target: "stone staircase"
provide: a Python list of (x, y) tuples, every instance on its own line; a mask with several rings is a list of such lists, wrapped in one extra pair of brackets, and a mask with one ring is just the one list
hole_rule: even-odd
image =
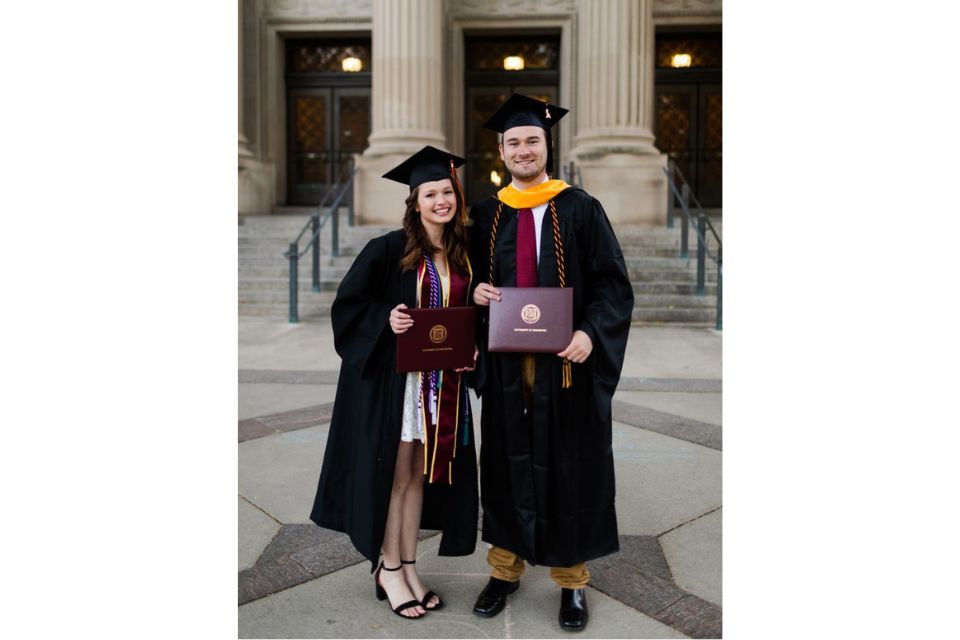
[[(624, 254), (635, 295), (633, 322), (639, 325), (714, 326), (716, 317), (716, 266), (707, 259), (706, 295), (696, 296), (695, 232), (690, 231), (690, 260), (679, 259), (680, 233), (679, 221), (674, 229), (619, 225), (615, 229)], [(289, 266), (284, 254), (309, 217), (310, 208), (285, 210), (281, 215), (240, 217), (238, 229), (238, 309), (240, 317), (260, 317), (273, 320), (286, 320), (288, 316)], [(357, 254), (369, 240), (397, 227), (364, 226), (348, 227), (344, 210), (341, 218), (340, 257), (331, 257), (330, 224), (325, 225), (321, 235), (320, 293), (312, 290), (309, 252), (300, 261), (298, 272), (299, 318), (301, 322), (328, 315), (340, 280), (349, 268)], [(722, 235), (721, 223), (714, 218), (714, 225)], [(305, 247), (308, 230), (301, 242)]]
[[(308, 220), (312, 208), (286, 208), (283, 214), (266, 216), (243, 216), (239, 218), (238, 235), (238, 308), (240, 317), (262, 317), (266, 319), (287, 319), (289, 306), (289, 262), (284, 253)], [(341, 211), (340, 245), (340, 257), (332, 257), (330, 227), (329, 221), (321, 231), (320, 292), (313, 292), (311, 270), (312, 258), (309, 252), (301, 258), (298, 267), (298, 313), (300, 321), (329, 315), (337, 287), (358, 253), (369, 240), (396, 227), (361, 226), (349, 227), (346, 223), (346, 208)], [(306, 246), (311, 231), (307, 230), (300, 242), (301, 251)]]
[[(696, 235), (692, 227), (689, 232), (689, 260), (680, 258), (681, 234), (678, 219), (673, 229), (618, 225), (615, 230), (622, 249), (635, 296), (633, 319), (634, 325), (716, 326), (716, 295), (717, 273), (716, 266), (708, 256), (706, 264), (705, 295), (696, 296)], [(722, 239), (722, 222), (713, 218), (712, 222)], [(708, 245), (715, 255), (717, 248), (708, 234)]]

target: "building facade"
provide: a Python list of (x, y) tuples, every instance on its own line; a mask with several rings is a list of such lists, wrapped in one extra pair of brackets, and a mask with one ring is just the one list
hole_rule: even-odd
[(360, 224), (398, 224), (407, 190), (379, 176), (427, 143), (468, 158), (462, 179), (471, 203), (494, 191), (507, 179), (496, 152), (496, 136), (480, 126), (513, 91), (539, 97), (573, 110), (554, 130), (555, 174), (561, 178), (572, 161), (585, 188), (602, 202), (613, 223), (662, 224), (666, 217), (667, 185), (663, 169), (672, 157), (705, 207), (721, 207), (722, 147), (721, 0), (239, 0), (240, 18), (238, 175), (240, 214), (269, 214), (293, 205), (315, 205), (356, 167), (351, 197)]

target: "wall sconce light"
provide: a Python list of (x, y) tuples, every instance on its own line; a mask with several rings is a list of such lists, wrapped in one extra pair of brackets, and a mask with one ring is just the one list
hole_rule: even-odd
[(502, 184), (502, 180), (500, 176), (497, 171), (493, 170), (490, 174), (490, 182), (498, 187)]
[(678, 53), (673, 56), (671, 61), (671, 65), (675, 68), (683, 68), (690, 67), (692, 63), (692, 59), (690, 54), (684, 53)]
[(506, 56), (503, 61), (503, 68), (508, 71), (518, 71), (524, 69), (525, 63), (522, 56)]
[(360, 72), (362, 69), (362, 62), (360, 59), (351, 56), (343, 59), (342, 64), (342, 68), (344, 72)]

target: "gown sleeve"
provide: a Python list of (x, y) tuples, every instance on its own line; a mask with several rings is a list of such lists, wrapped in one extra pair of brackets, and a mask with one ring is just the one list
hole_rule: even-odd
[(622, 367), (634, 304), (634, 295), (621, 249), (610, 223), (600, 203), (592, 198), (587, 212), (583, 238), (585, 244), (582, 255), (586, 256), (586, 266), (584, 279), (586, 300), (581, 322), (578, 328), (589, 336), (593, 344), (591, 357), (594, 361), (593, 374), (608, 384), (617, 385)]
[(331, 311), (335, 349), (342, 359), (343, 364), (353, 369), (363, 378), (369, 378), (377, 368), (388, 365), (392, 332), (388, 323), (390, 311), (397, 305), (388, 300), (388, 275), (398, 267), (390, 264), (388, 244), (385, 238), (381, 237), (370, 241), (358, 256), (339, 285)]
[(475, 341), (478, 351), (477, 363), (474, 371), (469, 377), (468, 386), (474, 389), (477, 397), (481, 397), (486, 383), (489, 365), (487, 348), (488, 322), (488, 307), (476, 305), (473, 301), (473, 293), (479, 283), (483, 282), (490, 283), (489, 264), (489, 241), (490, 227), (488, 207), (483, 204), (478, 204), (471, 208), (471, 215), (473, 222), (469, 234), (469, 253), (474, 272), (474, 279), (468, 294), (468, 303), (477, 307), (477, 330)]

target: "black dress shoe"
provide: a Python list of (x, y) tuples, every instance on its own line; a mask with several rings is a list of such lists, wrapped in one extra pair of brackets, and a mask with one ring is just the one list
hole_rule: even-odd
[(586, 628), (589, 616), (584, 588), (573, 589), (561, 588), (561, 604), (559, 614), (559, 623), (561, 628), (568, 631), (581, 631)]
[(486, 585), (479, 595), (477, 599), (473, 610), (476, 615), (483, 617), (493, 617), (502, 611), (505, 606), (508, 595), (516, 591), (519, 585), (519, 581), (511, 582), (491, 577)]

